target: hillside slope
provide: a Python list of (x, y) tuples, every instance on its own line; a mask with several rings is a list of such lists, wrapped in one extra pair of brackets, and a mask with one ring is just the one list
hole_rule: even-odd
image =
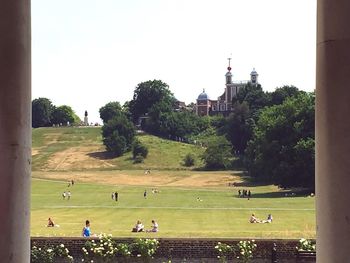
[(124, 170), (147, 169), (157, 169), (161, 170), (166, 169), (174, 170), (187, 168), (182, 165), (182, 160), (187, 153), (193, 153), (197, 160), (195, 168), (201, 166), (200, 156), (204, 150), (202, 147), (166, 140), (150, 135), (138, 135), (138, 139), (148, 147), (149, 151), (147, 159), (141, 164), (133, 164), (132, 156), (130, 152), (120, 157), (116, 158), (111, 157), (105, 150), (102, 140), (100, 127), (71, 127), (53, 128), (41, 128), (33, 129), (32, 144), (32, 171), (68, 171), (91, 170), (107, 170), (120, 169)]

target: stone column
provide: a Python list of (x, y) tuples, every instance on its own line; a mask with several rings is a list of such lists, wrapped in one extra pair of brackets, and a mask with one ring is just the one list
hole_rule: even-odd
[(317, 70), (316, 93), (316, 182), (317, 262), (331, 263), (339, 263), (350, 262), (350, 119), (350, 14), (350, 0), (318, 0), (317, 15)]
[(30, 0), (1, 0), (0, 5), (0, 262), (16, 263), (29, 262), (30, 256), (30, 190), (31, 168), (31, 47), (30, 14)]

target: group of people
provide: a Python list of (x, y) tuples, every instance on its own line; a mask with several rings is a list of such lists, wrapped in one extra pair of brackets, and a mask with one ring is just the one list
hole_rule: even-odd
[(64, 200), (65, 200), (67, 196), (67, 200), (70, 200), (71, 196), (71, 192), (69, 191), (66, 192), (65, 190), (62, 194), (63, 201)]
[(255, 214), (252, 214), (249, 220), (250, 223), (272, 223), (273, 219), (272, 215), (270, 214), (268, 214), (268, 216), (266, 220), (261, 220), (256, 217), (255, 218)]
[(150, 221), (152, 222), (152, 225), (150, 230), (146, 230), (145, 231), (144, 226), (140, 220), (138, 220), (134, 228), (132, 228), (132, 232), (158, 232), (158, 223), (154, 220)]
[[(150, 230), (145, 230), (144, 226), (140, 220), (138, 220), (134, 228), (132, 228), (132, 232), (158, 232), (158, 223), (154, 220), (152, 220), (152, 225)], [(84, 237), (88, 237), (92, 236), (91, 230), (90, 227), (90, 222), (91, 221), (87, 220), (85, 221), (85, 225), (82, 230), (82, 236)], [(50, 226), (54, 226), (54, 224), (50, 217), (49, 219), (49, 224)]]
[(112, 200), (115, 200), (117, 202), (118, 201), (118, 197), (119, 195), (117, 191), (115, 192), (113, 192), (111, 196)]
[[(62, 193), (62, 197), (64, 201), (67, 197), (67, 200), (70, 200), (71, 196), (71, 192), (68, 190), (69, 191), (65, 191)], [(75, 183), (74, 180), (69, 180), (68, 183), (68, 187), (73, 186), (74, 186)]]
[(244, 197), (250, 198), (251, 196), (251, 191), (249, 190), (244, 189), (242, 190), (239, 189), (238, 192), (238, 197), (246, 198)]

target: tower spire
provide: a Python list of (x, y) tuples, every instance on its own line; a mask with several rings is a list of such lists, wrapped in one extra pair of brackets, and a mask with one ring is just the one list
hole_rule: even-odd
[(228, 59), (228, 68), (227, 68), (229, 72), (231, 69), (230, 62), (232, 58), (230, 56)]

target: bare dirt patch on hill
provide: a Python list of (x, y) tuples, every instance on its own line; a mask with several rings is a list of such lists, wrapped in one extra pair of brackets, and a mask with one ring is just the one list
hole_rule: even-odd
[(143, 170), (121, 171), (117, 170), (118, 171), (91, 171), (57, 172), (33, 172), (33, 177), (68, 181), (73, 179), (78, 182), (94, 183), (116, 185), (129, 185), (138, 186), (142, 185), (149, 186), (163, 186), (186, 187), (216, 187), (227, 186), (229, 182), (240, 182), (241, 180), (238, 174), (233, 176), (231, 172), (226, 171), (220, 172), (210, 172), (178, 171), (180, 172), (172, 171), (152, 171), (151, 174), (145, 174)]
[(114, 166), (107, 161), (109, 160), (105, 160), (92, 157), (89, 153), (97, 151), (101, 151), (101, 146), (82, 146), (80, 147), (72, 147), (66, 150), (58, 152), (49, 157), (47, 164), (45, 168), (48, 170), (59, 170), (68, 171), (73, 170), (78, 168), (80, 169), (84, 169), (105, 168), (112, 167)]

